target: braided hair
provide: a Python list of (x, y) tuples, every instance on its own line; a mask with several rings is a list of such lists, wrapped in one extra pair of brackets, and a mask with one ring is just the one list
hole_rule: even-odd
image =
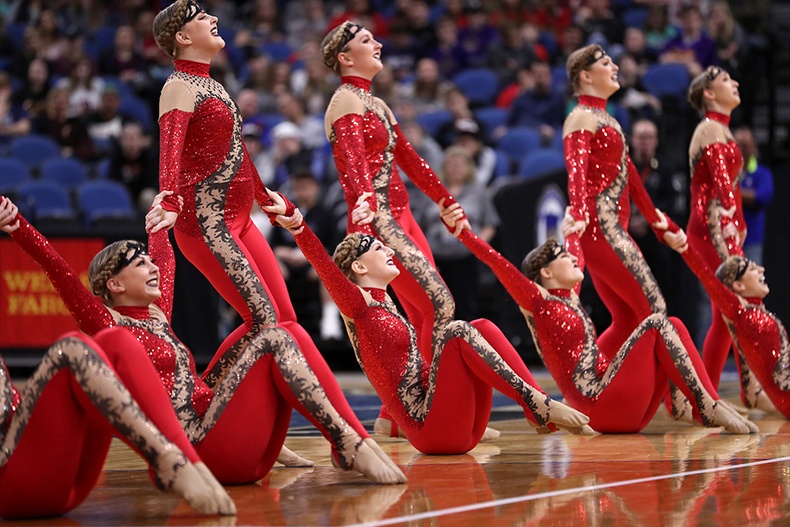
[(573, 89), (574, 93), (578, 93), (580, 86), (580, 75), (582, 71), (585, 71), (597, 61), (607, 55), (603, 47), (597, 44), (592, 44), (578, 49), (571, 53), (566, 62), (566, 73)]
[[(99, 296), (108, 306), (112, 301), (111, 294), (107, 286), (107, 281), (115, 275), (135, 258), (145, 251), (145, 246), (140, 242), (133, 240), (121, 240), (113, 243), (107, 246), (94, 256), (89, 266), (89, 281), (91, 289), (94, 295)], [(131, 258), (127, 258), (127, 255), (130, 250), (135, 250)]]
[(348, 43), (362, 28), (361, 24), (351, 21), (346, 21), (341, 24), (329, 32), (324, 38), (321, 44), (321, 50), (324, 64), (330, 69), (338, 75), (340, 75), (340, 64), (337, 57), (339, 53), (348, 51)]
[(749, 266), (750, 261), (748, 259), (738, 255), (730, 255), (725, 261), (720, 264), (715, 273), (717, 278), (725, 285), (731, 289), (734, 282), (742, 278)]
[(183, 22), (188, 11), (189, 7), (189, 0), (176, 0), (157, 14), (153, 22), (153, 35), (159, 48), (171, 57), (175, 58), (176, 51), (175, 40), (176, 33), (183, 27)]
[(532, 281), (542, 285), (540, 271), (554, 260), (558, 256), (557, 247), (561, 247), (556, 238), (552, 236), (540, 246), (530, 251), (524, 259), (521, 265), (521, 270), (524, 275)]
[(369, 250), (376, 238), (372, 236), (360, 233), (352, 233), (345, 237), (336, 248), (333, 255), (333, 259), (336, 265), (340, 268), (344, 275), (353, 282), (356, 282), (355, 275), (352, 269), (352, 264)]
[(717, 66), (709, 66), (708, 68), (692, 80), (689, 87), (687, 97), (689, 102), (699, 113), (705, 113), (704, 91), (709, 88), (713, 82), (724, 70)]

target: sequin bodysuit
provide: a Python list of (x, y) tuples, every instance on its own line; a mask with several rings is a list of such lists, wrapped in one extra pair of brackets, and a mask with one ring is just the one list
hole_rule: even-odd
[[(738, 354), (737, 358), (741, 363), (740, 372), (742, 376), (754, 375), (773, 404), (786, 418), (790, 418), (790, 341), (785, 327), (776, 315), (767, 310), (760, 298), (746, 298), (739, 296), (721, 282), (694, 247), (690, 247), (682, 256), (702, 282), (712, 301), (718, 306), (730, 332)], [(742, 385), (749, 386), (749, 379), (742, 379)], [(748, 397), (756, 394), (744, 394)]]
[(92, 336), (107, 327), (123, 326), (144, 347), (168, 395), (182, 427), (202, 458), (221, 482), (229, 484), (257, 481), (269, 471), (281, 449), (290, 421), (291, 408), (296, 408), (316, 426), (332, 444), (335, 455), (343, 468), (350, 468), (355, 445), (347, 443), (369, 436), (354, 415), (320, 354), (300, 349), (296, 341), (298, 333), (294, 327), (272, 327), (261, 330), (251, 344), (234, 362), (227, 375), (218, 380), (207, 373), (202, 377), (198, 376), (192, 354), (173, 332), (170, 323), (174, 288), (175, 260), (167, 233), (163, 230), (149, 236), (150, 255), (159, 267), (161, 297), (148, 307), (120, 306), (110, 309), (86, 289), (75, 272), (52, 247), (47, 240), (23, 219), (21, 228), (14, 233), (14, 239), (44, 270), (82, 331)]
[(353, 332), (352, 336), (360, 365), (395, 422), (402, 429), (412, 445), (423, 453), (438, 454), (456, 454), (468, 451), (478, 443), (487, 424), (491, 408), (491, 386), (511, 397), (521, 405), (527, 418), (538, 425), (546, 424), (549, 398), (539, 388), (517, 353), (507, 354), (497, 353), (476, 328), (467, 322), (451, 321), (439, 328), (441, 346), (438, 353), (425, 362), (417, 348), (414, 328), (398, 311), (384, 289), (362, 288), (350, 281), (335, 264), (313, 232), (306, 225), (303, 231), (296, 235), (297, 243), (316, 270)]
[[(427, 357), (436, 352), (438, 343), (438, 329), (454, 318), (455, 306), (452, 296), (436, 269), (430, 247), (421, 229), (413, 217), (409, 207), (407, 191), (396, 167), (402, 168), (414, 184), (435, 202), (444, 199), (447, 207), (455, 201), (431, 169), (405, 139), (390, 110), (385, 103), (370, 93), (370, 81), (359, 77), (344, 76), (327, 109), (326, 126), (340, 180), (343, 187), (349, 212), (348, 232), (360, 231), (377, 237), (394, 250), (401, 273), (392, 283), (393, 289), (417, 332), (419, 349)], [(376, 214), (372, 224), (359, 226), (351, 223), (351, 212), (360, 196), (366, 192), (372, 193), (367, 201)]]
[[(700, 359), (685, 328), (677, 318), (656, 314), (645, 318), (611, 357), (600, 353), (593, 324), (578, 298), (579, 285), (574, 289), (546, 289), (530, 280), (488, 244), (466, 229), (459, 238), (477, 257), (491, 268), (522, 311), (542, 359), (567, 401), (574, 407), (590, 417), (590, 426), (602, 433), (637, 433), (651, 421), (667, 389), (667, 378), (678, 384), (694, 406), (695, 412), (703, 422), (712, 409), (701, 394), (710, 388)], [(566, 242), (570, 253), (578, 257), (580, 269), (584, 270), (584, 260), (577, 235), (571, 235)], [(701, 379), (696, 381), (694, 372), (701, 370)]]
[[(580, 240), (596, 290), (612, 316), (612, 324), (601, 336), (599, 343), (602, 352), (609, 356), (616, 351), (634, 329), (647, 317), (654, 313), (666, 315), (665, 302), (654, 277), (637, 246), (626, 230), (630, 211), (629, 194), (650, 225), (659, 221), (659, 217), (629, 156), (623, 133), (618, 122), (606, 112), (606, 100), (582, 94), (578, 104), (566, 119), (563, 134), (571, 213), (576, 220), (590, 219)], [(661, 238), (664, 231), (655, 232)]]
[[(691, 176), (691, 212), (687, 229), (688, 240), (710, 268), (715, 270), (728, 255), (743, 253), (734, 235), (725, 236), (724, 229), (730, 224), (737, 231), (745, 228), (737, 181), (743, 162), (742, 155), (729, 129), (729, 116), (714, 112), (706, 112), (705, 119), (698, 124), (691, 139), (689, 150)], [(732, 341), (718, 306), (711, 300), (712, 322), (703, 346), (703, 359), (713, 384), (717, 387)], [(722, 215), (721, 208), (729, 212)]]

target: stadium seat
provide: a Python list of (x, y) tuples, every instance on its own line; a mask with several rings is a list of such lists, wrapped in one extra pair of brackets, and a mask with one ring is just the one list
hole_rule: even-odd
[(519, 167), (519, 176), (523, 179), (531, 179), (539, 177), (546, 174), (561, 170), (565, 170), (565, 159), (563, 153), (553, 148), (539, 148), (528, 153), (522, 158)]
[(17, 188), (18, 201), (25, 202), (32, 214), (35, 221), (45, 218), (54, 219), (75, 219), (77, 215), (73, 207), (67, 190), (59, 184), (53, 181), (31, 180), (21, 184)]
[(497, 150), (503, 152), (512, 158), (521, 158), (528, 152), (541, 146), (541, 137), (537, 130), (527, 127), (521, 127), (514, 127), (508, 130), (498, 141), (496, 147)]
[(494, 72), (488, 69), (480, 68), (474, 68), (461, 71), (452, 78), (452, 82), (461, 90), (468, 99), (470, 106), (475, 107), (488, 106), (492, 104), (499, 92), (499, 82)]
[(77, 201), (80, 210), (83, 214), (87, 226), (91, 227), (99, 220), (105, 219), (132, 220), (137, 219), (137, 212), (132, 203), (132, 199), (128, 189), (121, 184), (110, 181), (100, 180), (86, 182), (77, 189)]
[(0, 158), (0, 195), (13, 195), (16, 191), (16, 187), (30, 179), (30, 173), (28, 167), (23, 163), (17, 159), (5, 158)]
[(447, 110), (437, 110), (437, 111), (420, 114), (415, 120), (422, 126), (426, 133), (435, 138), (440, 127), (444, 124), (452, 120), (453, 116), (451, 112)]
[(509, 114), (509, 110), (492, 106), (477, 109), (473, 112), (474, 116), (483, 126), (489, 134), (498, 127), (504, 125), (506, 122)]
[(88, 178), (88, 174), (84, 165), (78, 160), (71, 158), (54, 158), (48, 160), (41, 165), (41, 179), (58, 183), (70, 189), (72, 189), (84, 183)]
[(678, 64), (657, 64), (649, 67), (642, 77), (642, 83), (647, 91), (660, 99), (661, 97), (666, 95), (684, 99), (690, 83), (690, 77), (688, 71), (685, 66)]
[(11, 142), (9, 151), (10, 157), (18, 160), (25, 164), (31, 170), (38, 170), (43, 162), (56, 157), (60, 157), (60, 148), (57, 142), (52, 138), (48, 136), (33, 134), (17, 137)]

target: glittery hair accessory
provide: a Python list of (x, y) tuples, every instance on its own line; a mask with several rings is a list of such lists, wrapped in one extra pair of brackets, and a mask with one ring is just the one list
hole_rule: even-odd
[(716, 66), (709, 66), (705, 72), (705, 81), (708, 86), (712, 82), (724, 71), (720, 67)]
[(356, 23), (352, 23), (347, 26), (344, 30), (340, 42), (339, 49), (343, 49), (349, 42), (355, 38), (356, 34), (365, 28), (361, 25)]
[(371, 249), (373, 243), (378, 240), (370, 235), (364, 235), (360, 240), (358, 245), (355, 248), (355, 256), (354, 260), (358, 259)]
[(586, 69), (593, 65), (597, 61), (607, 56), (607, 52), (600, 45), (596, 45), (592, 50), (592, 51), (586, 58), (582, 66), (582, 69)]
[[(145, 244), (135, 241), (130, 241), (122, 247), (120, 256), (116, 267), (112, 274), (116, 274), (126, 267), (137, 258), (147, 254), (147, 250)], [(127, 255), (131, 249), (131, 255)]]
[(542, 263), (541, 268), (543, 268), (547, 266), (555, 260), (567, 250), (555, 240), (554, 242), (554, 246), (551, 252), (547, 257), (544, 263)]
[(744, 275), (748, 269), (750, 262), (749, 258), (741, 258), (738, 264), (738, 267), (733, 279), (733, 282), (741, 279)]
[(192, 0), (188, 0), (187, 5), (187, 9), (183, 19), (182, 26), (185, 25), (196, 17), (200, 13), (205, 11), (196, 1)]

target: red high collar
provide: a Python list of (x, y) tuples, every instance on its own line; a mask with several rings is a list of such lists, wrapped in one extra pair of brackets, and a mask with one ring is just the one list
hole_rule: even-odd
[(341, 82), (344, 83), (350, 84), (365, 91), (370, 92), (371, 90), (371, 80), (356, 76), (341, 76)]
[(209, 77), (210, 64), (206, 63), (180, 59), (174, 60), (175, 69), (179, 71), (203, 77)]
[(710, 111), (706, 111), (705, 118), (716, 121), (726, 126), (729, 126), (730, 120), (730, 116), (718, 112)]
[(143, 307), (133, 306), (119, 306), (111, 308), (119, 313), (126, 316), (139, 320), (146, 320), (151, 318), (150, 310), (150, 306)]
[(579, 95), (579, 104), (584, 105), (603, 110), (606, 110), (607, 100), (599, 97), (588, 95)]

